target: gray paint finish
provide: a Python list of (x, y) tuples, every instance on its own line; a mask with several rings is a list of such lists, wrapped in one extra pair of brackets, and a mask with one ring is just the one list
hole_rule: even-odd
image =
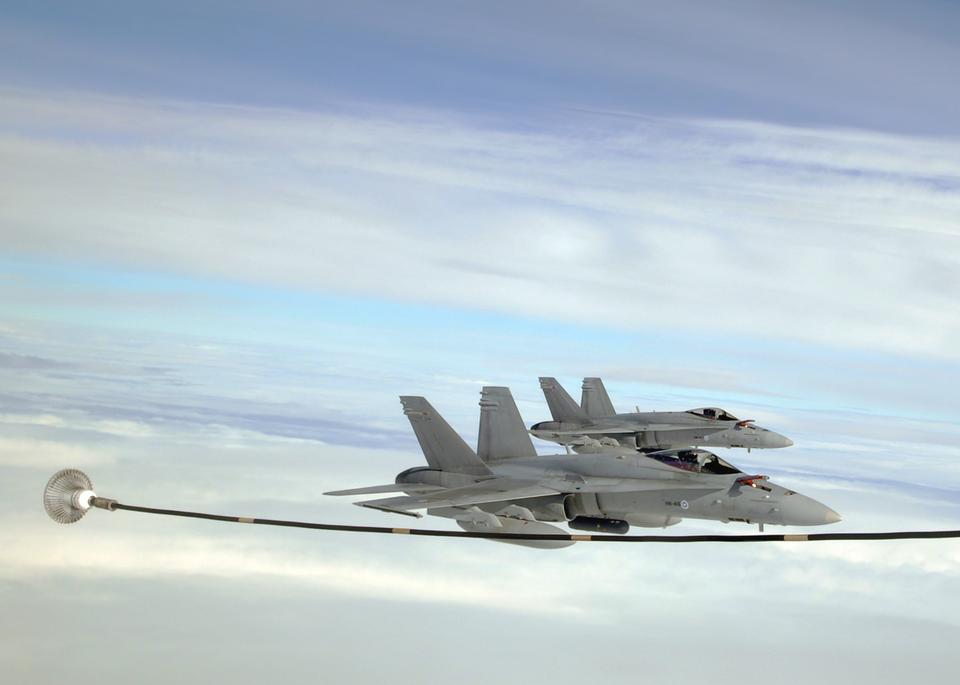
[(751, 419), (741, 420), (721, 408), (707, 407), (682, 411), (616, 413), (601, 380), (597, 378), (584, 378), (583, 385), (582, 407), (576, 403), (554, 377), (540, 377), (540, 385), (554, 420), (540, 422), (531, 426), (530, 432), (537, 437), (564, 445), (589, 445), (600, 439), (615, 440), (619, 443), (646, 449), (662, 449), (702, 445), (706, 446), (754, 449), (781, 448), (793, 445), (792, 440), (771, 430), (754, 425)]
[[(400, 399), (427, 457), (429, 468), (415, 467), (398, 474), (394, 491), (405, 494), (356, 503), (361, 506), (408, 516), (424, 509), (431, 515), (455, 519), (464, 529), (535, 533), (561, 532), (544, 522), (569, 522), (576, 528), (581, 517), (613, 531), (627, 532), (623, 523), (647, 527), (666, 527), (686, 518), (774, 525), (813, 526), (840, 522), (840, 516), (826, 505), (769, 481), (766, 476), (747, 475), (708, 451), (700, 449), (660, 450), (649, 452), (618, 446), (602, 446), (576, 454), (545, 456), (531, 455), (532, 445), (508, 388), (485, 386), (481, 393), (480, 456), (471, 451), (424, 398), (404, 396)], [(390, 490), (386, 485), (325, 493), (329, 495), (371, 494)], [(570, 542), (515, 542), (538, 547), (569, 546)]]

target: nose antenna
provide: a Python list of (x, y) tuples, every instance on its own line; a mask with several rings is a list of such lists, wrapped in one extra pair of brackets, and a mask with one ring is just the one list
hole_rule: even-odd
[(43, 505), (46, 512), (55, 522), (63, 524), (75, 523), (81, 519), (91, 507), (113, 510), (117, 502), (110, 499), (98, 497), (94, 491), (91, 480), (84, 472), (77, 469), (63, 469), (54, 474), (47, 483), (43, 492)]

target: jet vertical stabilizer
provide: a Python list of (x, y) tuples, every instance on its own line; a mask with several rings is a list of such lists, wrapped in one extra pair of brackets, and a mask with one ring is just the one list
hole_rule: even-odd
[(616, 412), (608, 395), (601, 378), (583, 378), (582, 389), (582, 395), (581, 406), (584, 412), (591, 418), (601, 418), (614, 416)]
[(411, 424), (429, 466), (436, 469), (468, 474), (486, 475), (491, 472), (477, 455), (430, 404), (424, 397), (400, 396), (404, 412)]
[(487, 386), (482, 388), (480, 404), (481, 409), (477, 455), (485, 462), (491, 462), (503, 459), (536, 456), (536, 452), (509, 388)]
[(558, 422), (571, 421), (588, 421), (589, 417), (557, 381), (554, 377), (539, 377), (540, 385), (554, 421)]

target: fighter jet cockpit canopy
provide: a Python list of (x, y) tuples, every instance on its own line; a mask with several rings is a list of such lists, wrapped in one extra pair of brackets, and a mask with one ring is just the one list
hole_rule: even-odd
[(681, 450), (666, 450), (648, 453), (647, 456), (669, 466), (679, 469), (696, 473), (703, 473), (723, 475), (741, 473), (741, 471), (715, 454), (706, 450), (698, 449), (685, 449)]
[(739, 419), (723, 409), (714, 407), (709, 407), (705, 408), (700, 408), (689, 410), (687, 413), (700, 417), (720, 421), (739, 421)]

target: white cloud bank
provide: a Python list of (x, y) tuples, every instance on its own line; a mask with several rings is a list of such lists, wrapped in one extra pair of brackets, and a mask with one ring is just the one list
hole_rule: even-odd
[(799, 129), (744, 122), (642, 120), (572, 114), (543, 121), (478, 122), (448, 113), (358, 107), (309, 112), (5, 91), (0, 110), (0, 237), (5, 250), (326, 291), (354, 293), (641, 329), (664, 327), (711, 330), (956, 358), (960, 317), (960, 142), (842, 130)]
[[(296, 552), (291, 545), (264, 544), (264, 537), (258, 535), (245, 542), (237, 540), (215, 542), (214, 533), (184, 535), (184, 530), (174, 529), (176, 541), (171, 545), (169, 535), (149, 539), (141, 533), (96, 535), (94, 531), (70, 531), (76, 534), (53, 536), (49, 530), (40, 531), (15, 546), (17, 554), (4, 561), (0, 579), (9, 580), (64, 575), (85, 578), (107, 577), (149, 579), (169, 577), (261, 581), (269, 585), (280, 584), (292, 592), (315, 591), (397, 601), (421, 601), (480, 606), (499, 611), (570, 615), (588, 619), (588, 604), (564, 601), (562, 585), (533, 583), (533, 572), (511, 574), (515, 586), (522, 579), (523, 594), (504, 584), (503, 577), (449, 574), (441, 564), (393, 564), (336, 553)], [(318, 542), (305, 537), (298, 542), (305, 550), (316, 549)], [(343, 545), (343, 537), (319, 541), (326, 547)], [(419, 557), (426, 553), (422, 546), (401, 552)]]

